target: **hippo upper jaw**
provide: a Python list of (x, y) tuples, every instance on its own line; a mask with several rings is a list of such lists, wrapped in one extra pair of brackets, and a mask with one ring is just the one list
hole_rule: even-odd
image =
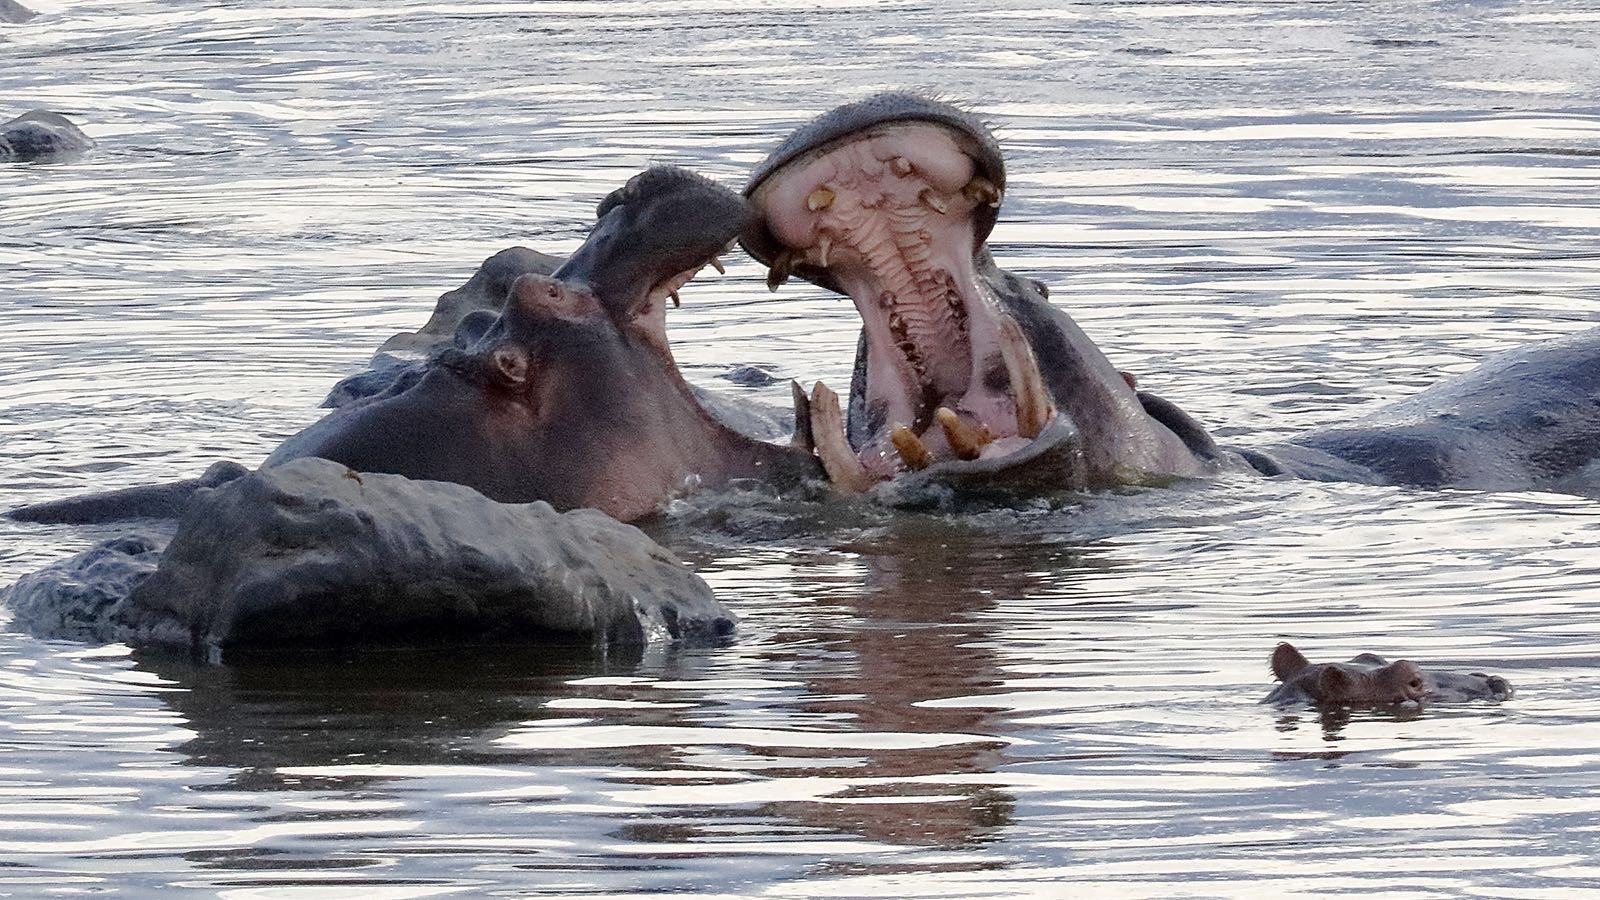
[(864, 350), (850, 398), (848, 429), (840, 421), (838, 398), (820, 383), (808, 396), (811, 438), (834, 483), (850, 491), (939, 465), (954, 474), (963, 462), (986, 462), (974, 472), (990, 478), (989, 461), (1014, 457), (1031, 470), (1041, 448), (1031, 447), (1056, 415), (1068, 419), (1078, 456), (1054, 486), (1080, 488), (1202, 474), (1203, 467), (1176, 436), (1146, 415), (1133, 389), (1067, 316), (1051, 308), (1042, 295), (1022, 294), (989, 257), (985, 243), (1001, 203), (1005, 171), (995, 143), (983, 125), (955, 108), (907, 95), (884, 95), (830, 112), (797, 132), (759, 168), (747, 191), (757, 216), (740, 240), (748, 251), (772, 267), (768, 285), (774, 289), (792, 274), (850, 295), (863, 321)]
[(677, 301), (676, 293), (706, 265), (722, 270), (717, 258), (727, 251), (751, 218), (750, 206), (740, 196), (695, 173), (675, 167), (657, 166), (642, 172), (602, 200), (597, 209), (597, 221), (586, 242), (553, 275), (559, 280), (587, 285), (619, 328), (642, 334), (661, 350), (666, 351), (665, 310), (667, 300)]
[(943, 124), (915, 121), (881, 124), (793, 158), (751, 192), (765, 234), (781, 248), (772, 263), (773, 285), (798, 269), (850, 295), (862, 317), (868, 358), (864, 398), (865, 431), (845, 449), (843, 424), (825, 387), (812, 390), (810, 415), (819, 452), (836, 482), (859, 487), (944, 460), (971, 460), (1010, 453), (1036, 437), (1053, 411), (1032, 353), (1016, 324), (1005, 314), (977, 268), (975, 248), (982, 245), (973, 213), (999, 205), (999, 190), (969, 154), (973, 139)]

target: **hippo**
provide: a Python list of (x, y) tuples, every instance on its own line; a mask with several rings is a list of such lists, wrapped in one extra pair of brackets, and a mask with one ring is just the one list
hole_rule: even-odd
[(952, 474), (995, 470), (994, 461), (1039, 462), (1029, 446), (1044, 442), (1069, 448), (1042, 463), (1045, 473), (1066, 487), (1087, 488), (1201, 475), (1217, 468), (1191, 451), (1177, 433), (1146, 411), (1132, 386), (1065, 312), (1047, 302), (1041, 285), (1012, 275), (996, 265), (984, 244), (997, 218), (1005, 187), (1004, 161), (992, 133), (970, 112), (915, 94), (886, 93), (835, 109), (797, 130), (756, 167), (745, 190), (758, 215), (740, 239), (747, 252), (770, 268), (770, 289), (794, 275), (852, 297), (864, 325), (845, 418), (836, 395), (820, 382), (811, 389), (809, 417), (813, 442), (832, 483), (857, 492), (899, 474), (929, 470)]
[(1050, 303), (1045, 285), (1000, 269), (984, 244), (999, 215), (1005, 188), (1004, 162), (994, 137), (980, 119), (965, 110), (917, 94), (891, 92), (836, 108), (796, 130), (755, 168), (744, 191), (757, 212), (740, 243), (768, 269), (772, 291), (793, 275), (851, 297), (864, 323), (847, 404), (819, 381), (809, 397), (812, 438), (830, 479), (841, 491), (862, 491), (891, 479), (989, 483), (1007, 479), (1071, 489), (1155, 483), (1234, 470), (1326, 480), (1492, 489), (1556, 487), (1600, 468), (1600, 329), (1510, 352), (1472, 372), (1354, 422), (1258, 450), (1219, 446), (1201, 423), (1165, 399), (1138, 390), (1136, 380), (1113, 365), (1064, 310)]
[(38, 14), (14, 0), (0, 0), (0, 23), (17, 24), (29, 21)]
[(66, 117), (48, 110), (36, 109), (0, 124), (0, 161), (30, 162), (51, 160), (84, 152), (93, 147), (94, 142)]
[(1465, 702), (1475, 700), (1506, 700), (1514, 694), (1506, 678), (1476, 672), (1467, 674), (1425, 670), (1407, 660), (1388, 661), (1375, 654), (1363, 653), (1344, 663), (1310, 663), (1291, 643), (1278, 643), (1271, 659), (1272, 674), (1281, 682), (1263, 702), (1289, 705), (1309, 703), (1330, 706), (1382, 706), (1409, 703), (1419, 704)]
[[(419, 379), (369, 400), (340, 408), (282, 443), (263, 463), (264, 469), (305, 457), (322, 457), (348, 466), (354, 476), (370, 471), (464, 484), (501, 503), (548, 502), (560, 510), (594, 507), (626, 522), (646, 517), (675, 492), (755, 478), (781, 489), (798, 488), (821, 476), (821, 466), (807, 449), (757, 441), (721, 425), (700, 407), (675, 365), (665, 334), (665, 302), (730, 244), (750, 218), (746, 202), (736, 194), (684, 169), (657, 166), (638, 175), (600, 202), (595, 226), (582, 246), (551, 275), (523, 274), (513, 282), (501, 313), (469, 348), (453, 342), (436, 353)], [(12, 510), (11, 517), (31, 521), (83, 521), (77, 511), (106, 494)], [(158, 493), (168, 509), (176, 506), (171, 485), (140, 489)], [(139, 505), (121, 492), (121, 515)]]

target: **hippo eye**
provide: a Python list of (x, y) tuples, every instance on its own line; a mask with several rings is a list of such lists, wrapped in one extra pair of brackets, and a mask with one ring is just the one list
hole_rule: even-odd
[(1423, 681), (1419, 678), (1413, 678), (1408, 684), (1412, 689), (1421, 690), (1423, 687)]

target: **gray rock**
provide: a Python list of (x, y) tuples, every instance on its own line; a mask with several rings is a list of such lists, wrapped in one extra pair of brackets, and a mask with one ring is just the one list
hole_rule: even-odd
[(93, 147), (94, 142), (75, 125), (63, 116), (46, 110), (33, 110), (0, 125), (0, 161), (24, 162), (46, 160), (83, 152)]
[(196, 491), (163, 555), (160, 540), (139, 534), (111, 541), (20, 580), (4, 593), (16, 627), (42, 637), (179, 646), (212, 651), (224, 648), (369, 643), (448, 638), (478, 641), (585, 640), (598, 644), (640, 644), (660, 640), (716, 641), (732, 633), (735, 618), (682, 562), (638, 530), (592, 509), (557, 514), (547, 503), (499, 504), (461, 485), (355, 472), (326, 460), (308, 457)]
[(155, 571), (170, 534), (134, 533), (102, 542), (81, 553), (23, 577), (14, 584), (0, 590), (0, 604), (14, 613), (10, 628), (44, 638), (104, 643), (118, 639), (111, 612), (141, 583)]

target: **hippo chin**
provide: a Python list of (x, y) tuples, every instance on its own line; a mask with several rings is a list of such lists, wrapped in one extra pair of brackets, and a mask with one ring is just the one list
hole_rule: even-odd
[(1600, 329), (1510, 352), (1456, 379), (1340, 428), (1317, 431), (1261, 451), (1218, 447), (1204, 426), (1169, 401), (1136, 390), (1065, 312), (1050, 303), (1043, 285), (996, 266), (984, 243), (996, 220), (1005, 184), (1004, 164), (994, 138), (979, 120), (963, 110), (915, 94), (886, 93), (835, 109), (797, 130), (757, 167), (745, 191), (757, 212), (741, 243), (768, 267), (773, 290), (794, 275), (853, 298), (864, 325), (848, 406), (848, 425), (841, 425), (838, 399), (820, 382), (808, 396), (811, 437), (832, 481), (846, 490), (863, 490), (881, 481), (1089, 488), (1202, 475), (1232, 469), (1326, 480), (1492, 489), (1547, 488), (1592, 493), (1600, 470)]
[(0, 161), (30, 162), (51, 160), (83, 153), (93, 147), (94, 142), (66, 117), (47, 110), (34, 110), (0, 124)]
[(1379, 706), (1484, 700), (1504, 700), (1512, 697), (1513, 689), (1505, 678), (1477, 673), (1466, 674), (1426, 670), (1407, 660), (1390, 661), (1371, 653), (1360, 654), (1348, 662), (1312, 664), (1290, 643), (1279, 643), (1271, 659), (1272, 672), (1281, 683), (1263, 702), (1282, 704), (1314, 703), (1325, 706)]
[[(598, 205), (597, 222), (584, 244), (550, 276), (530, 272), (515, 279), (498, 318), (458, 326), (455, 341), (436, 352), (420, 374), (371, 399), (343, 407), (285, 441), (263, 464), (264, 469), (304, 457), (325, 457), (358, 472), (376, 472), (464, 484), (501, 503), (547, 502), (561, 510), (594, 507), (626, 522), (652, 514), (669, 496), (697, 487), (755, 478), (787, 489), (821, 477), (821, 468), (807, 451), (748, 438), (719, 423), (704, 411), (677, 369), (665, 334), (665, 302), (728, 246), (749, 219), (748, 205), (738, 195), (683, 169), (656, 167), (636, 176)], [(11, 517), (29, 521), (74, 522), (147, 515), (147, 500), (160, 516), (179, 511), (198, 483), (189, 482), (65, 500), (12, 511)]]
[[(1073, 489), (1201, 475), (1216, 468), (1146, 410), (1132, 386), (1066, 314), (1048, 303), (1042, 287), (997, 267), (984, 244), (997, 218), (1006, 183), (999, 145), (978, 119), (955, 107), (912, 94), (890, 93), (841, 107), (800, 128), (757, 167), (746, 189), (758, 215), (741, 240), (752, 256), (770, 267), (773, 290), (792, 274), (852, 297), (864, 324), (845, 422), (834, 393), (818, 382), (808, 397), (812, 441), (833, 483), (857, 491), (910, 472), (934, 472), (945, 481), (1002, 479), (1012, 459), (1029, 482), (1041, 480)], [(1036, 446), (1042, 437), (1051, 443), (1049, 454)]]

